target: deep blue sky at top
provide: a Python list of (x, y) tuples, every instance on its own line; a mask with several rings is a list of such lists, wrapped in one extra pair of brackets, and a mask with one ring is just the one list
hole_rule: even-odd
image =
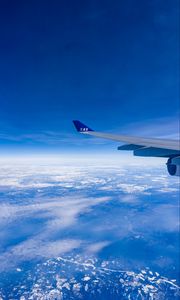
[(112, 130), (133, 122), (145, 122), (149, 119), (167, 118), (177, 116), (178, 105), (178, 0), (128, 0), (124, 1), (118, 0), (79, 0), (49, 1), (45, 0), (17, 1), (1, 0), (0, 5), (0, 140), (1, 147), (34, 146), (40, 147), (44, 145), (48, 148), (48, 143), (44, 143), (42, 134), (54, 136), (63, 134), (63, 147), (66, 147), (66, 135), (75, 134), (71, 121), (75, 119), (79, 119), (100, 130)]

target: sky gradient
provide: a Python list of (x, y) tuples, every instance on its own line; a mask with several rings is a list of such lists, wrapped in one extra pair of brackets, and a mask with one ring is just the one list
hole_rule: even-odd
[(178, 19), (179, 9), (177, 0), (141, 0), (135, 1), (131, 0), (123, 1), (116, 0), (66, 1), (21, 1), (1, 1), (0, 10), (0, 154), (20, 152), (54, 152), (105, 151), (111, 149), (113, 142), (107, 142), (79, 136), (75, 131), (72, 124), (72, 119), (79, 119), (97, 130), (143, 136), (158, 136), (177, 137), (178, 131), (179, 92), (178, 87), (179, 78), (178, 69), (179, 58), (178, 53)]

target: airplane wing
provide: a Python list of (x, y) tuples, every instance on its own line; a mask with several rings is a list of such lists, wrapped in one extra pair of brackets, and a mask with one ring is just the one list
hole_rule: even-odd
[(168, 158), (167, 164), (167, 168), (170, 175), (180, 176), (180, 140), (171, 140), (165, 139), (149, 138), (137, 137), (133, 136), (119, 135), (95, 131), (90, 128), (79, 121), (75, 119), (73, 122), (78, 132), (102, 138), (125, 143), (124, 145), (118, 147), (118, 150), (132, 150), (135, 156), (164, 157)]

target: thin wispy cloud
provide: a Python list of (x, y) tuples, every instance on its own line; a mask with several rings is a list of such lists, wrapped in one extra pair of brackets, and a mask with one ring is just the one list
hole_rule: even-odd
[(179, 139), (180, 135), (180, 129), (179, 116), (174, 116), (176, 117), (167, 117), (154, 119), (150, 119), (138, 122), (132, 123), (128, 124), (130, 125), (123, 126), (120, 128), (114, 129), (113, 132), (117, 131), (117, 132), (136, 136), (149, 137), (157, 137), (173, 139)]
[(29, 200), (27, 198), (24, 205), (12, 204), (3, 204), (0, 214), (0, 218), (1, 238), (4, 240), (7, 229), (2, 229), (11, 227), (11, 226), (22, 219), (27, 220), (32, 217), (35, 220), (41, 220), (41, 230), (37, 230), (35, 225), (32, 235), (28, 239), (17, 244), (1, 254), (0, 260), (1, 270), (4, 268), (8, 268), (10, 262), (12, 268), (17, 262), (19, 263), (25, 260), (32, 259), (39, 257), (44, 257), (49, 258), (56, 257), (61, 254), (68, 252), (80, 247), (82, 243), (80, 239), (71, 239), (55, 238), (57, 234), (67, 229), (71, 230), (79, 224), (79, 215), (89, 213), (95, 207), (110, 200), (110, 197), (86, 198), (86, 196), (79, 195), (79, 197), (53, 197), (49, 198), (43, 197), (43, 199), (37, 197), (34, 204), (28, 204)]
[(88, 136), (84, 137), (81, 136), (76, 133), (73, 127), (72, 128), (72, 133), (63, 133), (54, 131), (45, 131), (34, 133), (24, 133), (20, 134), (4, 133), (0, 133), (0, 141), (4, 141), (13, 142), (20, 145), (23, 143), (25, 145), (33, 145), (37, 148), (40, 144), (41, 145), (45, 147), (49, 146), (53, 147), (54, 146), (66, 146), (79, 147), (84, 146), (84, 141), (86, 142), (87, 148), (90, 144), (92, 146), (96, 146), (100, 145), (107, 144), (107, 141), (99, 139), (93, 139), (92, 143), (92, 138)]

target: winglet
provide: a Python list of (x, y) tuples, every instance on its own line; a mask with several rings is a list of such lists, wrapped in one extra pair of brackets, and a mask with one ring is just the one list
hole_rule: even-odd
[(84, 132), (93, 131), (93, 130), (84, 124), (77, 120), (73, 120), (74, 125), (78, 132), (82, 132), (83, 133)]

